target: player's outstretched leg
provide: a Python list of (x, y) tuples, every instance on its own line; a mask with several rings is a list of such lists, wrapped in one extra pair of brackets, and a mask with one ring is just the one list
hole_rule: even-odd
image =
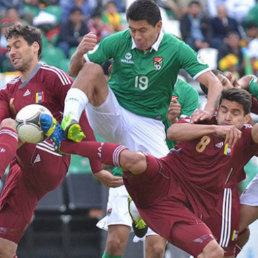
[(48, 114), (43, 113), (40, 117), (40, 125), (42, 130), (47, 137), (51, 139), (56, 150), (60, 152), (60, 146), (62, 141), (65, 140), (65, 136), (64, 133), (61, 128), (59, 123), (58, 123), (54, 117)]
[(62, 130), (63, 130), (66, 137), (68, 139), (75, 142), (80, 142), (86, 137), (82, 130), (80, 125), (76, 120), (72, 119), (68, 116), (67, 116), (63, 118), (61, 125)]
[(128, 207), (130, 216), (132, 220), (132, 225), (135, 235), (140, 238), (144, 237), (148, 230), (148, 226), (147, 225), (144, 221), (140, 216), (136, 207), (131, 197), (129, 195), (128, 197)]

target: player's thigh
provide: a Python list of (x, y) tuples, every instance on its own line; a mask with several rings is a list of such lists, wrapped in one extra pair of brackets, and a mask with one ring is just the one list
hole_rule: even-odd
[(121, 114), (121, 107), (118, 102), (112, 90), (109, 87), (109, 92), (107, 97), (105, 101), (101, 106), (95, 107), (90, 104), (87, 105), (86, 109), (89, 122), (94, 131), (99, 135), (108, 141), (113, 142), (120, 143), (122, 137), (126, 132), (124, 126), (123, 120)]
[(19, 242), (31, 220), (33, 213), (38, 202), (38, 198), (35, 192), (31, 186), (28, 182), (24, 177), (23, 173), (18, 166), (15, 166), (10, 169), (2, 194), (0, 200), (0, 226), (2, 230), (0, 232), (0, 237), (17, 243)]
[(124, 225), (130, 227), (131, 227), (132, 223), (131, 216), (130, 218), (128, 207), (128, 193), (124, 185), (119, 187), (115, 188), (110, 188), (109, 191), (109, 197), (107, 205), (107, 224), (108, 226), (113, 225)]
[(158, 158), (165, 156), (169, 152), (166, 142), (166, 137), (164, 125), (161, 121), (146, 117), (140, 116), (129, 111), (121, 107), (122, 112), (121, 112), (124, 119), (126, 125), (127, 131), (122, 140), (122, 144), (123, 144), (132, 150), (140, 150), (151, 154)]
[(236, 241), (238, 237), (239, 229), (239, 219), (240, 215), (239, 212), (240, 208), (239, 201), (238, 189), (237, 184), (235, 187), (229, 188), (225, 188), (222, 194), (220, 199), (218, 200), (216, 208), (210, 212), (210, 217), (205, 222), (211, 230), (216, 239), (220, 246), (224, 249), (226, 257), (235, 256), (235, 250)]
[(207, 225), (197, 218), (196, 219), (196, 220), (189, 223), (188, 224), (184, 223), (178, 223), (173, 227), (170, 242), (181, 249), (190, 254), (196, 256), (202, 253), (207, 244), (213, 240), (214, 240), (214, 236), (213, 236), (211, 231), (207, 226)]
[(242, 204), (240, 207), (240, 218), (239, 231), (241, 232), (253, 222), (258, 218), (258, 206), (254, 206), (244, 205)]

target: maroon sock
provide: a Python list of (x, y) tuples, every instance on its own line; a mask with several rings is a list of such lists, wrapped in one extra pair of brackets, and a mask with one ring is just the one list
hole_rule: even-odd
[(107, 165), (116, 166), (120, 166), (119, 161), (120, 154), (123, 150), (127, 148), (122, 145), (112, 143), (102, 142), (87, 141), (83, 141), (80, 143), (76, 143), (68, 141), (64, 141), (63, 143), (62, 141), (61, 151), (65, 153), (72, 154), (76, 154), (93, 159), (99, 160), (102, 163)]
[(8, 165), (14, 157), (15, 155), (18, 143), (18, 138), (17, 133), (13, 130), (9, 128), (5, 127), (2, 127), (0, 131), (0, 177), (1, 179), (4, 174), (5, 170)]

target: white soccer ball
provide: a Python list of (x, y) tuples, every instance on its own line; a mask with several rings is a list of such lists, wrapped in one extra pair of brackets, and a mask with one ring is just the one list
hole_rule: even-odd
[(45, 107), (41, 105), (37, 104), (31, 104), (22, 108), (17, 114), (15, 119), (16, 121), (16, 128), (19, 138), (24, 142), (36, 144), (44, 140), (45, 138), (43, 131), (42, 132), (39, 122), (41, 113), (47, 113), (51, 115), (52, 115), (50, 111)]

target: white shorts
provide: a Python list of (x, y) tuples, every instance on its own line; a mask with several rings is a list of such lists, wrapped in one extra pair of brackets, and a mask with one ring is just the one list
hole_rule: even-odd
[[(95, 132), (108, 141), (121, 144), (133, 150), (140, 150), (151, 154), (158, 158), (167, 155), (168, 151), (169, 151), (165, 141), (166, 137), (164, 125), (161, 121), (137, 115), (121, 107), (111, 89), (109, 89), (109, 93), (106, 100), (101, 106), (97, 107), (88, 104), (86, 109), (89, 122)], [(128, 209), (128, 195), (126, 187), (122, 186), (117, 188), (110, 188), (109, 193), (109, 197), (107, 205), (107, 216), (100, 220), (97, 224), (98, 227), (107, 230), (109, 225), (121, 225), (132, 226), (132, 221)], [(147, 235), (156, 234), (150, 228)]]
[(258, 173), (248, 185), (247, 187), (241, 195), (240, 198), (240, 203), (245, 205), (254, 206), (258, 206)]
[[(109, 194), (107, 206), (107, 215), (99, 221), (98, 220), (97, 227), (99, 228), (107, 231), (109, 225), (124, 225), (130, 227), (132, 226), (132, 220), (129, 214), (128, 207), (128, 193), (124, 185), (116, 188), (110, 188), (109, 190)], [(150, 229), (148, 229), (148, 231), (146, 235), (156, 235), (156, 233)]]
[(151, 154), (158, 158), (167, 155), (169, 150), (166, 144), (166, 138), (165, 129), (162, 121), (157, 120), (137, 115), (127, 110), (120, 106), (112, 90), (110, 89), (106, 100), (101, 106), (95, 107), (88, 103), (86, 109), (89, 122), (94, 131), (99, 135), (108, 141), (121, 144), (127, 147), (131, 150), (140, 150)]

